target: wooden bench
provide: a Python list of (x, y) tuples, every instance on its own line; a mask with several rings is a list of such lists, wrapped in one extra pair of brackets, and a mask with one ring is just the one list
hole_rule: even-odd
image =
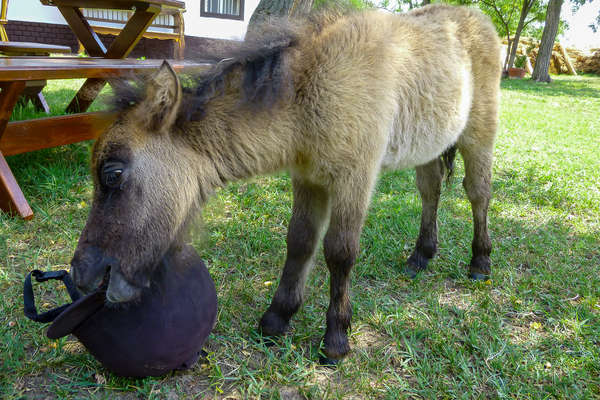
[[(22, 42), (0, 41), (0, 54), (8, 56), (48, 56), (51, 54), (71, 54), (71, 49), (67, 46), (52, 45), (28, 42)], [(50, 111), (46, 101), (42, 93), (42, 89), (47, 85), (44, 79), (39, 81), (28, 81), (19, 100), (19, 104), (26, 105), (30, 100), (35, 108), (48, 114)]]
[[(0, 209), (17, 214), (26, 219), (33, 218), (33, 213), (11, 171), (4, 157), (21, 153), (78, 142), (95, 138), (110, 126), (115, 116), (109, 112), (83, 113), (22, 121), (8, 122), (19, 96), (25, 88), (28, 81), (55, 79), (88, 78), (120, 78), (143, 74), (148, 74), (160, 67), (162, 60), (115, 60), (99, 58), (51, 58), (5, 57), (0, 60)], [(198, 72), (208, 68), (208, 64), (172, 61), (171, 65), (177, 72)]]

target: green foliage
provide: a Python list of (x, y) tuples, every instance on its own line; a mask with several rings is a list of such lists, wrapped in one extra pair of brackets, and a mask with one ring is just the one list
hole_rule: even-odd
[(515, 60), (514, 66), (517, 68), (525, 68), (526, 64), (527, 56), (523, 55), (518, 55)]
[(333, 7), (345, 9), (355, 10), (359, 10), (367, 8), (373, 7), (373, 4), (368, 0), (314, 0), (313, 5), (313, 9), (318, 9), (324, 7)]
[[(474, 2), (484, 13), (490, 17), (501, 37), (513, 36), (517, 28), (523, 3), (523, 0), (476, 0)], [(547, 0), (534, 0), (525, 22), (526, 24), (522, 34), (523, 36), (541, 37), (541, 31), (539, 27), (545, 20), (545, 13), (547, 5)]]
[[(45, 327), (23, 317), (22, 286), (24, 275), (34, 267), (46, 270), (67, 269), (93, 198), (89, 166), (90, 143), (75, 144), (6, 158), (36, 213), (32, 222), (0, 215), (0, 399), (222, 398), (259, 399), (366, 399), (443, 398), (590, 399), (600, 397), (600, 274), (600, 214), (599, 157), (600, 77), (557, 77), (551, 84), (539, 85), (527, 80), (502, 81), (502, 101), (492, 183), (494, 196), (489, 209), (493, 270), (491, 282), (472, 282), (466, 278), (472, 237), (471, 209), (461, 184), (464, 168), (457, 158), (456, 178), (442, 192), (439, 214), (439, 253), (426, 271), (414, 280), (405, 279), (400, 272), (419, 232), (420, 206), (413, 170), (384, 173), (377, 186), (361, 240), (361, 254), (354, 272), (351, 287), (354, 314), (351, 335), (352, 353), (336, 370), (319, 366), (317, 362), (329, 294), (327, 269), (321, 254), (307, 284), (306, 302), (293, 321), (290, 334), (269, 348), (256, 333), (256, 325), (274, 293), (285, 257), (285, 235), (291, 207), (291, 183), (287, 173), (235, 183), (218, 192), (203, 211), (204, 222), (191, 239), (209, 267), (219, 294), (219, 320), (207, 343), (208, 359), (191, 369), (158, 378), (126, 379), (111, 375), (70, 337), (55, 341), (45, 338)], [(53, 110), (62, 110), (80, 83), (50, 81), (44, 93)], [(60, 285), (40, 285), (35, 288), (42, 309), (68, 301)], [(20, 109), (14, 116), (23, 119), (36, 115), (30, 108)]]

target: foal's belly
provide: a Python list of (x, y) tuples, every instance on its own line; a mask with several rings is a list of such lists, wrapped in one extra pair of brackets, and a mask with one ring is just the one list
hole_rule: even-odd
[(458, 139), (467, 121), (461, 124), (451, 131), (446, 130), (443, 135), (437, 132), (433, 132), (429, 129), (416, 128), (410, 131), (396, 129), (390, 133), (389, 139), (386, 150), (381, 163), (381, 169), (401, 169), (410, 168), (425, 164), (438, 157), (448, 148), (454, 144)]
[(387, 146), (381, 164), (382, 169), (396, 169), (409, 168), (425, 164), (441, 155), (444, 151), (457, 142), (467, 124), (472, 103), (472, 86), (469, 74), (466, 68), (458, 75), (463, 79), (457, 79), (453, 85), (449, 84), (452, 90), (440, 91), (432, 90), (428, 95), (407, 100), (399, 101), (399, 107), (389, 129)]

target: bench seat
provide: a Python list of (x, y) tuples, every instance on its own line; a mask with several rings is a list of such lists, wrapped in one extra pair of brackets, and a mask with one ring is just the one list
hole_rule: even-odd
[(69, 54), (72, 52), (70, 47), (64, 46), (45, 44), (30, 42), (26, 42), (0, 41), (0, 53), (9, 56), (45, 56), (56, 53), (63, 54)]

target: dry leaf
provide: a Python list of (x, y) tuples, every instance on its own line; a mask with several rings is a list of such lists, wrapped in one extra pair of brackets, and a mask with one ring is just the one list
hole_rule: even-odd
[(83, 353), (85, 350), (84, 346), (79, 342), (77, 341), (71, 341), (64, 344), (63, 349), (66, 352), (70, 354), (74, 354)]
[(95, 373), (94, 376), (95, 379), (97, 384), (102, 385), (106, 384), (106, 379), (103, 375), (99, 373)]

